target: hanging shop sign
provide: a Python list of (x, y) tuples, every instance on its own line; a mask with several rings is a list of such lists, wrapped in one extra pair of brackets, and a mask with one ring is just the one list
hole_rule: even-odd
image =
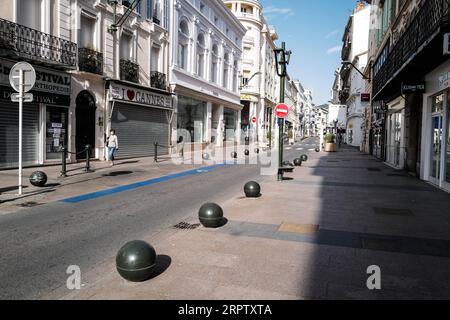
[(402, 92), (403, 94), (418, 93), (425, 93), (426, 89), (425, 83), (415, 84), (404, 84), (403, 82), (402, 87)]
[(121, 101), (129, 103), (134, 103), (145, 106), (162, 108), (167, 109), (172, 109), (172, 100), (170, 95), (166, 95), (147, 90), (143, 88), (137, 88), (124, 85), (117, 83), (111, 83), (109, 88), (112, 99), (117, 101)]
[[(71, 82), (71, 75), (66, 73), (34, 66), (36, 79), (33, 89), (29, 92), (34, 96), (33, 102), (51, 105), (66, 106), (70, 106)], [(15, 62), (7, 60), (0, 60), (0, 100), (11, 100), (11, 95), (15, 92), (10, 83), (9, 75), (15, 63)]]
[(371, 97), (370, 94), (371, 93), (361, 93), (361, 102), (370, 102)]

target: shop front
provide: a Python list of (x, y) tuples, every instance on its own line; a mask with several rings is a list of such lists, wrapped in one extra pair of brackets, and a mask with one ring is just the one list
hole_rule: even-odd
[[(61, 161), (60, 147), (69, 145), (69, 113), (71, 86), (71, 76), (66, 73), (50, 69), (34, 66), (36, 71), (36, 84), (31, 92), (34, 98), (33, 102), (24, 104), (23, 115), (23, 166), (32, 166)], [(18, 103), (11, 102), (11, 94), (15, 92), (9, 85), (9, 73), (15, 61), (0, 59), (0, 66), (0, 169), (14, 168), (18, 166), (18, 150), (19, 112)]]
[(421, 165), (421, 178), (445, 190), (450, 192), (450, 62), (443, 65), (426, 76), (427, 92), (424, 96), (423, 110), (422, 137), (423, 141), (421, 153), (422, 160)]
[(112, 81), (107, 84), (109, 100), (108, 113), (109, 121), (106, 130), (106, 134), (109, 135), (109, 131), (115, 129), (119, 142), (119, 152), (116, 154), (118, 159), (155, 156), (155, 143), (159, 144), (158, 155), (167, 155), (169, 151), (170, 132), (170, 128), (173, 115), (172, 98), (170, 94), (166, 92), (158, 90), (151, 90), (138, 86), (131, 86), (127, 83), (123, 83), (118, 81)]
[(405, 168), (405, 131), (406, 130), (405, 123), (405, 104), (403, 98), (401, 96), (388, 104), (388, 109), (386, 123), (386, 163), (397, 169), (401, 169)]

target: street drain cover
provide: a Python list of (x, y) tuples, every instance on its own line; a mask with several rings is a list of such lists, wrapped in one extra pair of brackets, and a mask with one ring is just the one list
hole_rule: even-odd
[(30, 208), (31, 207), (35, 207), (41, 205), (41, 204), (36, 202), (31, 201), (29, 202), (25, 202), (17, 205), (21, 207), (26, 207)]
[(194, 230), (200, 227), (202, 225), (200, 224), (192, 224), (185, 222), (181, 222), (172, 227), (175, 229), (184, 230)]
[(405, 209), (387, 208), (373, 208), (375, 213), (381, 215), (387, 215), (406, 216), (413, 216), (413, 214), (411, 210)]
[(391, 174), (387, 174), (387, 176), (392, 177), (406, 177), (409, 175), (405, 174), (393, 173)]

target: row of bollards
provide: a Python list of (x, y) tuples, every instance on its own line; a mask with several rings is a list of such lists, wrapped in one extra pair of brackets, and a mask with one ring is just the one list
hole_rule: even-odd
[[(144, 241), (138, 240), (137, 240), (126, 243), (118, 252), (116, 258), (116, 268), (119, 274), (126, 280), (133, 282), (143, 282), (149, 280), (152, 276), (156, 267), (157, 254), (155, 249), (151, 245)], [(225, 223), (224, 213), (222, 208), (216, 203), (206, 203), (201, 206), (198, 212), (198, 218), (201, 224), (206, 228), (217, 228), (222, 227)], [(257, 198), (261, 196), (261, 187), (256, 181), (250, 181), (244, 185), (244, 192), (247, 198)]]

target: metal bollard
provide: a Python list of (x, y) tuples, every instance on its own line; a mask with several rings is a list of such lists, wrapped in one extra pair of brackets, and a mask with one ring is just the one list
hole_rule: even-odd
[(86, 173), (93, 172), (90, 167), (90, 151), (92, 147), (90, 145), (86, 145), (85, 149), (86, 153), (86, 166), (85, 171)]
[(67, 156), (67, 149), (64, 145), (61, 150), (62, 154), (62, 169), (60, 175), (60, 177), (67, 177), (67, 162), (66, 164)]
[(155, 142), (154, 145), (155, 148), (154, 153), (154, 162), (157, 163), (158, 161), (158, 142)]

